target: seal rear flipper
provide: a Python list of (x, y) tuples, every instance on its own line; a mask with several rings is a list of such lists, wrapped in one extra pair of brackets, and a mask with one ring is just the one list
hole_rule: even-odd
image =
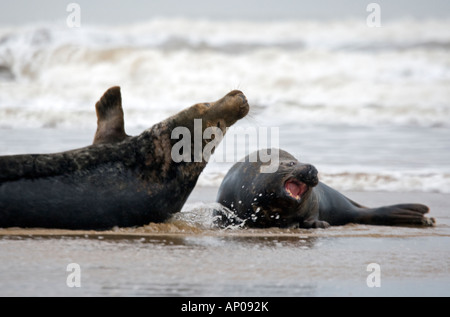
[(124, 124), (124, 115), (122, 107), (122, 102), (120, 88), (121, 87), (116, 86), (109, 88), (95, 105), (97, 117), (97, 129), (94, 138), (93, 144), (114, 143), (122, 141), (128, 137), (130, 137), (125, 133)]
[(369, 209), (360, 211), (355, 219), (357, 223), (382, 225), (401, 226), (434, 226), (435, 222), (434, 218), (428, 218), (423, 215), (429, 212), (429, 207), (419, 204), (398, 204), (400, 205), (385, 206), (378, 208)]

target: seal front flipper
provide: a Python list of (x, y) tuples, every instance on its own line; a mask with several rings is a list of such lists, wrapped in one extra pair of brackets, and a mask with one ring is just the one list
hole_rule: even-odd
[(306, 229), (315, 228), (326, 228), (330, 227), (330, 224), (328, 222), (319, 220), (317, 219), (308, 219), (304, 221), (298, 226), (301, 228), (308, 228)]
[(94, 138), (93, 144), (114, 143), (122, 141), (130, 136), (125, 133), (124, 124), (124, 115), (122, 107), (122, 102), (120, 88), (121, 87), (116, 86), (109, 88), (95, 105), (97, 117), (97, 129)]

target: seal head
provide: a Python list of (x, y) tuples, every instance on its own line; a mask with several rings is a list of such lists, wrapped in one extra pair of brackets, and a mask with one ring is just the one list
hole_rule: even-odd
[[(183, 161), (196, 162), (203, 161), (203, 164), (207, 162), (210, 156), (227, 132), (227, 128), (231, 126), (237, 121), (247, 115), (249, 111), (249, 105), (246, 97), (240, 90), (233, 90), (222, 98), (214, 102), (209, 102), (199, 103), (173, 117), (173, 123), (170, 117), (167, 121), (172, 132), (172, 149), (175, 145), (177, 148), (171, 150), (175, 153), (178, 153), (184, 157)], [(190, 149), (183, 148), (187, 144), (178, 142), (181, 138), (181, 134), (187, 134), (189, 141), (187, 145)], [(191, 143), (191, 139), (196, 139), (197, 135), (201, 140), (195, 140)]]
[[(261, 149), (256, 162), (239, 162), (234, 165), (225, 177), (219, 189), (217, 201), (232, 211), (241, 219), (246, 219), (246, 225), (252, 227), (288, 227), (310, 219), (310, 212), (305, 206), (313, 189), (319, 182), (317, 169), (312, 165), (299, 162), (296, 158), (284, 151), (279, 150), (279, 162), (278, 171), (271, 173), (261, 173)], [(268, 152), (274, 150), (269, 148)]]

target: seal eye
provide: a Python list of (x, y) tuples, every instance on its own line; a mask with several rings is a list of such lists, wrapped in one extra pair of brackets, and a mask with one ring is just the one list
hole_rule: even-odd
[(296, 163), (292, 161), (292, 162), (289, 163), (289, 166), (293, 166), (297, 164)]

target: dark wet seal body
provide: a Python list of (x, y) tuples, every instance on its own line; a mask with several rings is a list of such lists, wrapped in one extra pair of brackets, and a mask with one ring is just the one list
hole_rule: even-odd
[(245, 222), (246, 227), (282, 227), (325, 228), (331, 225), (343, 225), (353, 223), (375, 225), (410, 226), (434, 226), (434, 219), (423, 217), (430, 210), (427, 206), (419, 204), (405, 204), (372, 208), (367, 208), (351, 200), (318, 180), (317, 171), (312, 165), (300, 163), (295, 157), (283, 150), (279, 150), (279, 169), (274, 173), (261, 173), (260, 168), (264, 165), (259, 158), (262, 150), (258, 154), (258, 160), (254, 162), (249, 162), (249, 156), (242, 162), (236, 163), (226, 175), (219, 189), (217, 202), (228, 208), (236, 217), (232, 217), (218, 210), (216, 213), (219, 217), (219, 225), (226, 226), (230, 224), (228, 220), (231, 219), (232, 225), (238, 223), (237, 218)]
[[(177, 127), (186, 127), (192, 131), (195, 119), (201, 119), (203, 130), (208, 126), (218, 126), (225, 133), (226, 129), (248, 113), (249, 107), (245, 96), (239, 91), (233, 91), (214, 103), (197, 104), (155, 125), (138, 136), (125, 138), (114, 143), (96, 144), (80, 149), (54, 154), (0, 156), (0, 227), (32, 227), (82, 229), (106, 229), (116, 226), (122, 227), (143, 225), (152, 222), (162, 222), (181, 209), (195, 185), (200, 174), (206, 165), (206, 161), (196, 162), (174, 162), (171, 157), (171, 148), (177, 140), (170, 139), (172, 130)], [(111, 98), (117, 98), (117, 93), (112, 93)], [(202, 140), (204, 145), (209, 140)]]

